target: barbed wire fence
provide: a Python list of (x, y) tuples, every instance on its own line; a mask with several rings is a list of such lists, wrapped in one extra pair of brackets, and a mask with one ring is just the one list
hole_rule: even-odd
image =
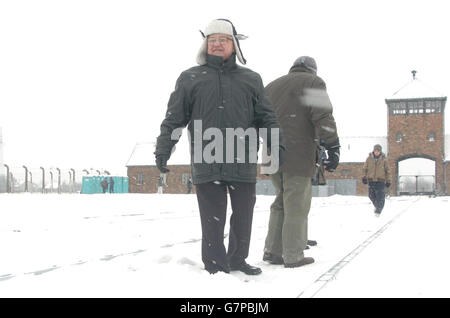
[(87, 169), (60, 168), (56, 167), (41, 167), (15, 166), (10, 166), (4, 163), (0, 168), (0, 193), (41, 193), (45, 194), (50, 193), (81, 193), (82, 183), (83, 176), (110, 176), (109, 171), (102, 169), (95, 169), (91, 168)]

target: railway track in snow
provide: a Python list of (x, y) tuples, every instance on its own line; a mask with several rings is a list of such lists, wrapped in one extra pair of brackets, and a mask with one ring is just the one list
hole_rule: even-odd
[(397, 220), (413, 206), (417, 202), (421, 199), (418, 197), (399, 213), (396, 215), (361, 243), (357, 246), (349, 253), (341, 259), (327, 271), (321, 275), (310, 285), (304, 290), (300, 292), (297, 296), (297, 298), (313, 298), (331, 281), (336, 278), (340, 270), (350, 263), (350, 262), (362, 252)]

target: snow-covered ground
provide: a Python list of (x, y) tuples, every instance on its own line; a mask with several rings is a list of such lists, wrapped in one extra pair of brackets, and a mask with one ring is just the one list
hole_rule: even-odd
[(393, 197), (388, 199), (381, 217), (375, 218), (368, 197), (338, 196), (313, 199), (309, 224), (309, 238), (318, 241), (318, 245), (304, 252), (316, 260), (315, 264), (288, 270), (281, 265), (271, 265), (261, 261), (272, 196), (258, 196), (255, 210), (250, 255), (247, 261), (262, 268), (263, 272), (260, 276), (247, 276), (240, 272), (209, 274), (203, 269), (200, 252), (201, 234), (196, 195), (146, 194), (50, 195), (34, 194), (0, 194), (0, 297), (190, 297), (260, 298), (299, 297), (450, 297), (450, 284), (448, 246), (450, 239), (449, 197)]

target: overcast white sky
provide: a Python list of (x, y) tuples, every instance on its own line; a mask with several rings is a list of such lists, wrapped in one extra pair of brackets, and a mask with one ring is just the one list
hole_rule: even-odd
[(448, 31), (450, 27), (447, 1), (299, 1), (170, 1), (91, 0), (63, 1), (8, 1), (0, 0), (0, 125), (3, 129), (4, 161), (11, 165), (48, 166), (115, 169), (124, 167), (136, 142), (153, 141), (159, 133), (159, 126), (164, 116), (169, 96), (180, 73), (195, 64), (195, 57), (201, 42), (200, 30), (211, 20), (217, 18), (229, 18), (235, 25), (238, 32), (249, 36), (241, 45), (248, 67), (261, 74), (265, 84), (286, 73), (299, 55), (312, 55), (318, 63), (318, 74), (326, 81), (341, 136), (386, 136), (386, 106), (384, 100), (412, 79), (410, 71), (416, 69), (420, 80), (446, 96), (450, 93), (448, 77), (450, 68)]

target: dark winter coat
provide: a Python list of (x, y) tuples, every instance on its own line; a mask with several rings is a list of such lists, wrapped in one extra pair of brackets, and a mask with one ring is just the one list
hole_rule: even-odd
[(268, 96), (274, 107), (283, 132), (284, 144), (286, 148), (284, 163), (279, 171), (305, 177), (313, 177), (315, 170), (317, 142), (318, 138), (328, 147), (339, 143), (335, 120), (332, 114), (332, 105), (327, 93), (325, 83), (321, 78), (302, 66), (296, 66), (291, 68), (288, 74), (279, 78), (267, 85), (266, 90)]
[(100, 184), (101, 186), (104, 190), (107, 189), (108, 185), (108, 183), (107, 179), (103, 179), (105, 180), (102, 180)]
[(378, 158), (375, 157), (373, 152), (371, 152), (368, 157), (363, 167), (363, 177), (366, 177), (369, 182), (380, 182), (391, 183), (392, 178), (389, 166), (388, 161), (385, 154), (382, 152)]
[[(237, 157), (236, 151), (233, 157), (234, 163), (226, 163), (226, 128), (242, 128), (244, 131), (249, 128), (275, 128), (279, 127), (274, 111), (264, 91), (263, 83), (259, 74), (249, 69), (237, 65), (234, 54), (224, 62), (221, 57), (207, 55), (207, 64), (191, 68), (183, 72), (178, 78), (175, 89), (170, 98), (165, 118), (161, 125), (161, 132), (157, 140), (155, 155), (163, 154), (169, 157), (173, 146), (178, 142), (170, 139), (174, 129), (188, 125), (191, 145), (191, 165), (193, 184), (210, 182), (215, 180), (249, 182), (256, 182), (256, 163), (249, 163), (248, 156), (248, 146), (245, 152), (245, 163), (237, 163), (243, 159)], [(194, 162), (194, 151), (197, 146), (202, 152), (213, 140), (195, 140), (194, 129), (195, 120), (201, 120), (201, 137), (206, 128), (219, 128), (223, 135), (223, 163), (217, 162), (208, 163), (204, 162), (198, 163)]]

